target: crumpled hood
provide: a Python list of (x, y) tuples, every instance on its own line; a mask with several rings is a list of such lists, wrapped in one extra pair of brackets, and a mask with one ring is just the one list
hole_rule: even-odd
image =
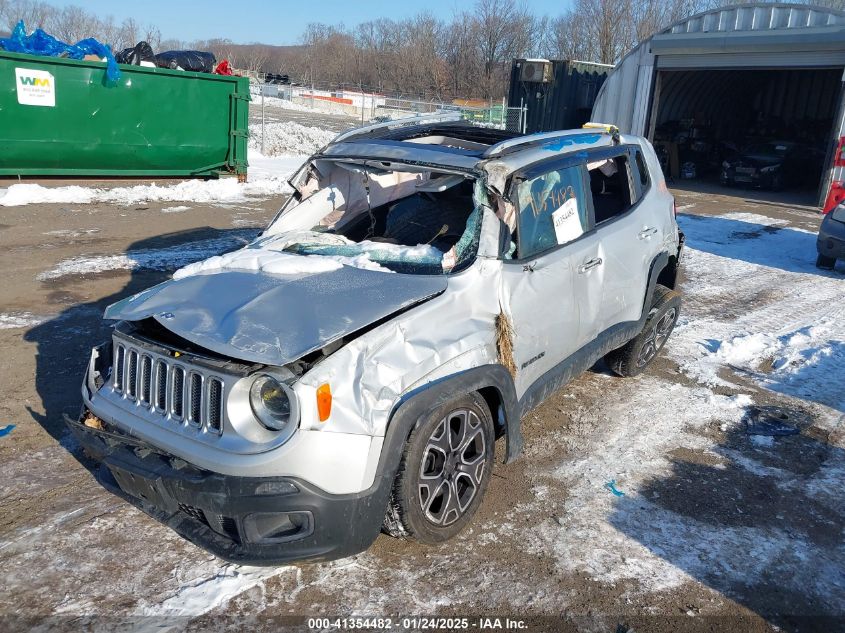
[(194, 275), (168, 281), (108, 306), (104, 318), (134, 321), (152, 317), (169, 330), (191, 342), (223, 355), (241, 360), (279, 366), (290, 362), (403, 309), (442, 293), (448, 284), (445, 276), (410, 275), (380, 272), (344, 266), (339, 269), (326, 272), (291, 275), (230, 271)]

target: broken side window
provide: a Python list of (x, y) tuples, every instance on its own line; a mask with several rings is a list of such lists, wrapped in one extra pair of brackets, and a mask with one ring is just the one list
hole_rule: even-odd
[(637, 201), (634, 192), (629, 162), (625, 153), (620, 155), (588, 163), (590, 185), (594, 208), (596, 226), (609, 221), (627, 212)]

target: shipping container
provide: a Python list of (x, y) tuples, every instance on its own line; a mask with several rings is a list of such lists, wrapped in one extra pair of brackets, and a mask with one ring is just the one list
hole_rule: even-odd
[(530, 133), (576, 128), (588, 121), (597, 95), (612, 66), (608, 65), (570, 60), (515, 59), (512, 64), (508, 101), (508, 106), (513, 108), (526, 107), (525, 132)]

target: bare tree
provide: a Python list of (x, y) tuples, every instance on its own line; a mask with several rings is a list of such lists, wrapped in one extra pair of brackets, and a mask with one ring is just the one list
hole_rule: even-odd
[(477, 25), (474, 31), (479, 58), (481, 62), (483, 77), (481, 89), (484, 97), (491, 97), (498, 92), (505, 75), (505, 69), (511, 58), (521, 55), (528, 47), (530, 35), (531, 19), (527, 11), (517, 6), (514, 0), (478, 0), (474, 6), (473, 19)]
[(19, 20), (23, 20), (26, 27), (29, 31), (39, 28), (45, 28), (49, 20), (57, 12), (56, 8), (44, 2), (40, 2), (36, 0), (11, 0), (8, 4), (7, 13), (5, 17), (5, 24), (10, 32)]
[[(336, 87), (351, 85), (358, 88), (446, 99), (453, 96), (499, 99), (506, 91), (512, 58), (531, 56), (617, 63), (632, 47), (680, 19), (705, 10), (746, 0), (574, 0), (570, 7), (557, 16), (536, 16), (517, 0), (475, 0), (473, 5), (446, 20), (427, 12), (400, 21), (382, 17), (351, 28), (317, 23), (308, 24), (296, 46), (269, 46), (261, 43), (239, 44), (220, 38), (189, 42), (163, 38), (155, 25), (145, 25), (130, 17), (117, 24), (113, 18), (97, 16), (78, 6), (55, 7), (39, 0), (0, 0), (0, 27), (10, 30), (22, 18), (29, 31), (41, 27), (62, 40), (73, 42), (91, 36), (118, 49), (135, 45), (138, 40), (148, 41), (155, 50), (199, 49), (212, 51), (218, 60), (228, 59), (233, 66), (254, 72), (278, 72), (302, 83)], [(845, 0), (797, 0), (805, 4), (814, 4), (845, 10)]]

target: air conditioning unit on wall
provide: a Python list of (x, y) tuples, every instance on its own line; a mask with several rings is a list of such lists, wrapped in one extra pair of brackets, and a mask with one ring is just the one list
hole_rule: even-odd
[(545, 60), (525, 60), (521, 62), (519, 79), (523, 82), (550, 83), (553, 79), (553, 65), (551, 61)]

